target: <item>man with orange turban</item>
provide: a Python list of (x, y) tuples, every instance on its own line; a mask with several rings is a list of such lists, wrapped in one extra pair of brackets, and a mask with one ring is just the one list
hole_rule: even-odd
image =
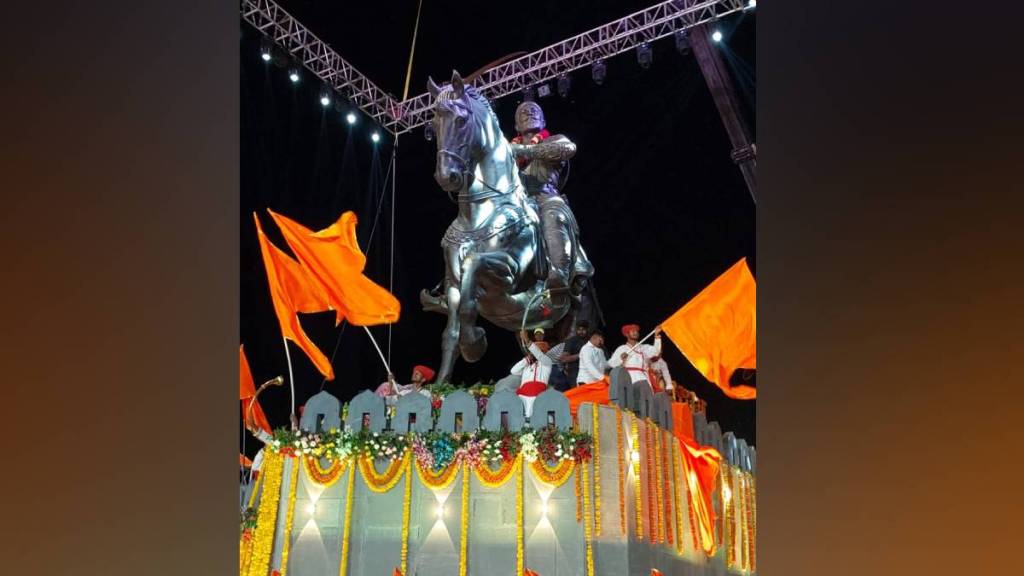
[(376, 391), (377, 395), (385, 398), (388, 404), (396, 403), (399, 396), (403, 396), (410, 393), (418, 392), (430, 398), (432, 394), (424, 387), (435, 375), (434, 369), (421, 365), (416, 365), (413, 369), (410, 379), (412, 383), (407, 385), (397, 384), (393, 374), (389, 374), (388, 381), (381, 384)]
[(651, 382), (649, 371), (654, 359), (661, 356), (661, 331), (660, 326), (655, 329), (655, 345), (645, 344), (639, 344), (639, 324), (629, 324), (622, 327), (622, 334), (628, 341), (624, 344), (619, 346), (611, 355), (608, 362), (610, 367), (623, 366), (628, 372), (633, 383), (643, 380), (652, 385), (652, 390), (656, 383)]

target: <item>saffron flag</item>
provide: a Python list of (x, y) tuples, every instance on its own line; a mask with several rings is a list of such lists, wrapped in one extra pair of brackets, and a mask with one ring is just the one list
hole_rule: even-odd
[(340, 324), (343, 319), (356, 326), (369, 326), (397, 322), (400, 312), (400, 304), (392, 294), (362, 274), (367, 260), (357, 244), (355, 230), (358, 217), (351, 211), (343, 213), (335, 223), (325, 229), (315, 232), (282, 215), (269, 211), (281, 230), (290, 247), (309, 274), (321, 287), (332, 309), (336, 310), (336, 324)]
[(712, 495), (716, 487), (721, 457), (720, 453), (712, 447), (697, 445), (692, 439), (677, 436), (680, 445), (689, 502), (699, 526), (700, 539), (702, 547), (707, 555), (713, 555), (716, 548), (714, 529), (715, 515), (712, 503)]
[(730, 386), (729, 379), (737, 368), (756, 369), (756, 285), (744, 258), (731, 267), (688, 302), (660, 326), (696, 369), (714, 383), (731, 399), (756, 399), (756, 388), (748, 386)]
[(283, 337), (291, 340), (304, 351), (320, 372), (328, 379), (334, 379), (333, 369), (328, 359), (309, 338), (301, 327), (297, 316), (298, 312), (318, 312), (330, 309), (329, 301), (318, 283), (313, 280), (301, 265), (271, 243), (263, 231), (258, 218), (254, 212), (254, 218), (275, 312), (279, 321)]
[[(268, 433), (271, 433), (271, 428), (267, 419), (258, 401), (254, 400), (255, 392), (255, 388), (253, 379), (250, 368), (245, 355), (243, 346), (240, 346), (240, 398), (243, 422), (247, 424), (252, 424)], [(249, 407), (250, 402), (252, 403), (251, 420), (249, 420), (249, 416), (250, 412)]]

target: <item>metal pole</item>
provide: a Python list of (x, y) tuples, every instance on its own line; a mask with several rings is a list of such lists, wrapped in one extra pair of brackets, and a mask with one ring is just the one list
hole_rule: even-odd
[(291, 360), (287, 342), (287, 338), (282, 338), (284, 345), (288, 367), (291, 403), (290, 420), (293, 424), (293, 428), (296, 420), (295, 409), (295, 390), (293, 373)]

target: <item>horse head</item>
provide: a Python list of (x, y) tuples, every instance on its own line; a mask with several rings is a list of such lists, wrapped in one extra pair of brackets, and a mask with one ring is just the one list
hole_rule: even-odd
[(472, 185), (476, 166), (487, 150), (497, 145), (500, 135), (496, 120), (488, 102), (473, 86), (466, 84), (458, 73), (454, 71), (449, 85), (439, 86), (429, 77), (427, 85), (428, 90), (434, 100), (434, 115), (432, 123), (437, 145), (437, 157), (434, 176), (440, 187), (447, 192), (459, 191)]

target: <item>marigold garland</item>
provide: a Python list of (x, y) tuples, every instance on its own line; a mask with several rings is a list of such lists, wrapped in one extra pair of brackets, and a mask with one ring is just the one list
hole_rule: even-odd
[[(640, 473), (640, 466), (638, 458), (631, 458), (634, 477), (634, 483), (636, 518), (636, 534), (638, 539), (643, 539), (643, 518), (642, 489)], [(631, 433), (633, 454), (639, 454), (640, 447), (639, 440), (638, 422), (636, 417), (631, 417)]]
[(748, 494), (747, 494), (749, 505), (748, 537), (749, 555), (750, 560), (749, 569), (752, 572), (756, 572), (756, 538), (757, 534), (756, 529), (756, 481), (754, 476), (751, 472), (749, 479)]
[(662, 460), (662, 483), (661, 487), (664, 510), (664, 520), (667, 542), (670, 546), (674, 546), (673, 511), (673, 485), (674, 471), (671, 456), (671, 444), (673, 439), (670, 434), (668, 439), (662, 438), (661, 449), (659, 453)]
[(740, 535), (741, 551), (741, 567), (745, 570), (749, 570), (749, 532), (748, 517), (747, 486), (746, 475), (741, 469), (737, 476), (738, 487), (740, 495), (739, 501), (740, 507), (740, 523), (741, 531)]
[(626, 472), (624, 454), (624, 438), (622, 418), (622, 409), (617, 405), (615, 405), (616, 418), (617, 438), (618, 476), (618, 485), (620, 530), (622, 535), (626, 535), (627, 531), (625, 491), (625, 480)]
[(594, 572), (592, 535), (591, 535), (589, 510), (590, 506), (590, 491), (588, 473), (588, 468), (585, 464), (580, 467), (580, 475), (582, 476), (583, 490), (583, 512), (584, 516), (583, 520), (585, 541), (586, 565), (586, 576), (593, 576)]
[(600, 466), (600, 445), (599, 422), (599, 406), (593, 403), (592, 407), (593, 421), (592, 425), (593, 451), (594, 489), (594, 532), (595, 536), (601, 536), (601, 515), (600, 511), (601, 499)]
[(680, 489), (682, 484), (680, 476), (681, 472), (679, 446), (678, 442), (672, 442), (671, 450), (673, 486), (673, 496), (674, 500), (677, 540), (677, 549), (680, 554), (683, 554), (685, 550), (684, 543), (684, 521), (682, 515), (682, 498), (680, 494)]
[(347, 468), (348, 459), (338, 458), (334, 459), (329, 467), (325, 470), (320, 464), (320, 458), (315, 456), (307, 456), (302, 458), (304, 468), (309, 479), (316, 484), (325, 487), (330, 487), (342, 476)]
[(348, 567), (349, 549), (349, 545), (351, 530), (351, 520), (353, 504), (354, 486), (354, 479), (356, 472), (356, 466), (349, 466), (349, 471), (346, 493), (346, 498), (344, 524), (341, 555), (339, 571), (339, 576), (346, 576)]
[(400, 568), (401, 574), (405, 575), (407, 571), (410, 511), (411, 499), (412, 473), (412, 458), (406, 458), (404, 466), (403, 514), (402, 521), (402, 536), (400, 562)]
[(541, 481), (554, 487), (560, 487), (569, 477), (577, 466), (574, 460), (560, 460), (553, 468), (541, 459), (539, 459), (531, 463), (531, 469), (536, 477)]
[(576, 474), (574, 478), (574, 490), (576, 502), (576, 522), (578, 523), (582, 522), (583, 515), (582, 512), (582, 478), (580, 474)]
[(477, 466), (473, 468), (473, 472), (482, 485), (488, 488), (498, 488), (504, 485), (512, 475), (515, 470), (517, 463), (515, 459), (503, 460), (500, 467), (496, 470), (492, 470), (486, 462), (480, 462)]
[(516, 477), (516, 531), (517, 561), (516, 576), (521, 575), (524, 571), (524, 505), (523, 501), (524, 497), (523, 474), (523, 456), (520, 452), (516, 459), (515, 475)]
[(286, 576), (287, 572), (290, 548), (297, 491), (301, 466), (300, 462), (295, 460), (292, 469), (291, 478), (286, 515), (281, 556), (280, 576)]
[(424, 468), (418, 461), (415, 467), (418, 476), (424, 485), (434, 490), (438, 490), (446, 488), (453, 482), (460, 467), (455, 464), (448, 465), (437, 472)]
[(644, 452), (646, 463), (647, 504), (648, 520), (648, 541), (652, 544), (656, 543), (658, 539), (657, 524), (656, 481), (654, 476), (655, 470), (655, 466), (653, 460), (653, 442), (652, 425), (649, 418), (645, 421), (644, 432)]
[(265, 478), (257, 518), (257, 525), (252, 538), (252, 555), (247, 567), (247, 576), (264, 576), (268, 573), (276, 527), (282, 480), (283, 464), (284, 456), (269, 451), (264, 457), (261, 474)]
[(664, 495), (662, 490), (663, 482), (663, 468), (661, 458), (661, 436), (660, 429), (653, 425), (653, 423), (649, 423), (654, 441), (653, 445), (654, 455), (655, 470), (654, 479), (654, 492), (656, 507), (655, 513), (658, 530), (657, 542), (661, 543), (665, 542), (665, 531), (663, 510), (664, 502)]
[(723, 462), (721, 467), (722, 471), (721, 477), (723, 486), (722, 497), (725, 527), (724, 544), (727, 552), (726, 559), (726, 564), (727, 568), (731, 568), (735, 567), (736, 561), (735, 538), (735, 504), (734, 506), (732, 495), (728, 498), (725, 497), (726, 486), (731, 493), (733, 489), (732, 484), (732, 478), (730, 466)]
[(462, 463), (462, 470), (461, 512), (460, 533), (460, 547), (459, 570), (459, 576), (466, 576), (467, 572), (467, 546), (469, 514), (469, 489), (470, 477), (468, 464)]
[(378, 474), (375, 468), (374, 461), (368, 457), (363, 457), (359, 458), (359, 468), (365, 483), (373, 491), (379, 493), (384, 493), (390, 491), (397, 483), (401, 476), (402, 471), (406, 468), (406, 463), (411, 457), (411, 450), (406, 450), (402, 458), (391, 461), (383, 474)]
[[(251, 561), (252, 555), (253, 542), (251, 533), (243, 533), (240, 542), (240, 575), (243, 576), (248, 573), (248, 567)], [(252, 490), (249, 496), (247, 507), (252, 509), (263, 481), (264, 475), (260, 474), (255, 479)]]

